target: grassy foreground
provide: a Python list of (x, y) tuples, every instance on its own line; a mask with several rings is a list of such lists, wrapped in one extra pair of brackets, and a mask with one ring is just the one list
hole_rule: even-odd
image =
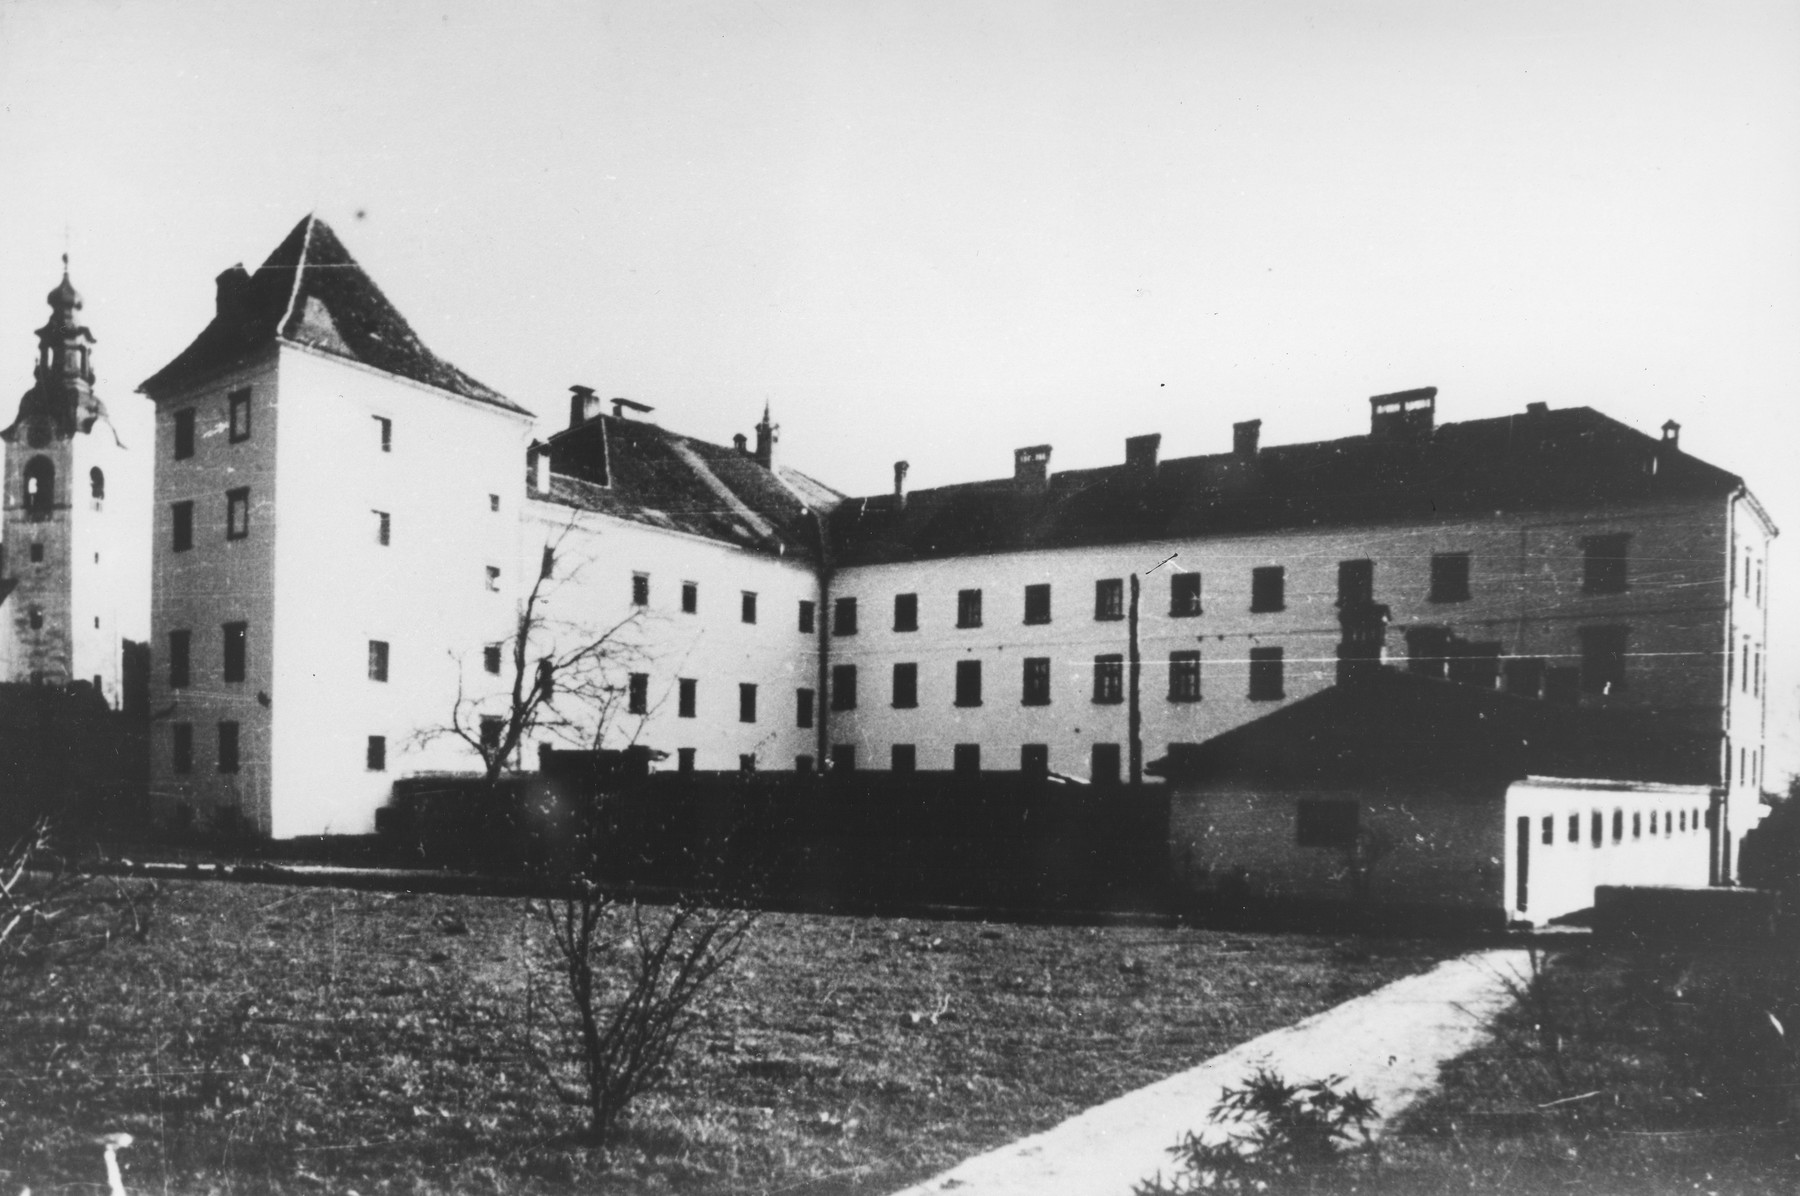
[(124, 1129), (139, 1140), (122, 1155), (129, 1188), (151, 1192), (599, 1192), (802, 1193), (885, 1192), (1422, 967), (1452, 950), (1450, 946), (1170, 929), (1080, 928), (788, 915), (766, 916), (732, 975), (713, 992), (705, 1021), (664, 1090), (646, 1099), (622, 1140), (606, 1151), (583, 1143), (578, 1113), (555, 1102), (522, 1049), (526, 1018), (541, 1021), (547, 989), (525, 981), (537, 958), (525, 903), (191, 882), (165, 886), (151, 938), (33, 978), (0, 1011), (0, 1191), (91, 1191), (104, 1177), (92, 1135)]

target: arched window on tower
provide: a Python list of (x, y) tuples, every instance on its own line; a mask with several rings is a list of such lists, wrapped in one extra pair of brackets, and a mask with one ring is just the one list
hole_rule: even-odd
[(105, 498), (105, 480), (103, 471), (97, 466), (90, 470), (91, 497), (97, 501)]
[(39, 518), (47, 517), (53, 511), (55, 486), (55, 467), (47, 456), (36, 456), (27, 463), (23, 471), (23, 489), (22, 502), (28, 517)]

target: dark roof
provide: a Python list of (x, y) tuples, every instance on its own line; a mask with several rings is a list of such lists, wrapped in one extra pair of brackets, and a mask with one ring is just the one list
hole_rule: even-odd
[(1005, 479), (914, 491), (901, 507), (891, 495), (846, 500), (830, 522), (834, 555), (839, 564), (871, 564), (913, 559), (1364, 523), (1427, 521), (1469, 514), (1579, 507), (1665, 496), (1727, 495), (1742, 484), (1739, 478), (1584, 407), (1446, 424), (1417, 435), (1373, 435), (1266, 448), (1252, 456), (1225, 454), (1174, 459), (1149, 468), (1122, 465), (1058, 473), (1034, 486)]
[(218, 314), (189, 346), (138, 388), (153, 397), (175, 391), (250, 360), (279, 340), (320, 350), (468, 398), (523, 414), (531, 413), (432, 353), (324, 222), (311, 215), (302, 220), (252, 275), (236, 265), (219, 277)]
[(1480, 779), (1505, 784), (1528, 775), (1684, 784), (1715, 784), (1717, 734), (1698, 731), (1677, 716), (1651, 711), (1572, 707), (1383, 668), (1360, 682), (1333, 686), (1199, 744), (1172, 744), (1168, 756), (1145, 767), (1147, 772), (1185, 786), (1205, 787), (1249, 783), (1276, 788), (1342, 789), (1382, 783)]
[(741, 451), (673, 433), (651, 423), (597, 414), (549, 439), (552, 466), (551, 491), (535, 497), (661, 528), (688, 533), (775, 555), (817, 559), (821, 517), (843, 498), (840, 494), (799, 472), (779, 465), (773, 471)]

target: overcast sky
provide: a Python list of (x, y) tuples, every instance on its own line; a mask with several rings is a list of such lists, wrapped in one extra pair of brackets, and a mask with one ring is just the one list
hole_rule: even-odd
[[(1009, 473), (1013, 447), (1049, 441), (1055, 469), (1119, 461), (1125, 436), (1160, 430), (1165, 456), (1224, 450), (1233, 420), (1263, 418), (1266, 444), (1360, 433), (1371, 393), (1436, 384), (1441, 420), (1501, 415), (1533, 401), (1589, 405), (1646, 431), (1677, 418), (1686, 448), (1744, 476), (1791, 536), (1800, 526), (1791, 414), (1800, 386), (1800, 4), (1772, 3), (1046, 3), (445, 3), (0, 0), (0, 379), (21, 393), (66, 240), (95, 334), (103, 393), (129, 426), (135, 386), (186, 344), (211, 315), (214, 275), (240, 259), (253, 268), (308, 210), (326, 218), (437, 353), (561, 425), (572, 382), (652, 404), (665, 426), (723, 442), (773, 404), (787, 461), (848, 493), (884, 492), (902, 456), (917, 487)], [(1775, 640), (1783, 731), (1794, 720), (1799, 636)], [(1800, 611), (1782, 543), (1775, 578), (1778, 617)], [(1793, 736), (1771, 769), (1800, 767)]]

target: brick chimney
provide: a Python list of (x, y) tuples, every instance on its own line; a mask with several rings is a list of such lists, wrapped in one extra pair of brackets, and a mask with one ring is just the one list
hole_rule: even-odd
[(907, 461), (901, 460), (895, 462), (893, 467), (894, 477), (894, 498), (898, 507), (904, 508), (906, 504), (906, 498), (905, 481), (910, 467)]
[(599, 414), (601, 401), (591, 387), (576, 385), (569, 388), (571, 393), (570, 406), (570, 428), (576, 427)]
[(1125, 463), (1128, 468), (1152, 473), (1157, 469), (1161, 436), (1159, 432), (1127, 438), (1125, 442)]
[(742, 433), (738, 433), (733, 435), (733, 444), (736, 451), (739, 455), (749, 455), (746, 435)]
[(1045, 488), (1048, 480), (1048, 465), (1052, 450), (1051, 445), (1038, 445), (1015, 449), (1015, 483), (1022, 488)]
[(1436, 386), (1374, 396), (1370, 398), (1371, 412), (1371, 437), (1392, 439), (1429, 438), (1434, 426)]
[(216, 315), (223, 322), (233, 325), (241, 323), (243, 318), (242, 297), (251, 277), (240, 262), (219, 274), (216, 279)]
[(1665, 422), (1662, 426), (1662, 436), (1661, 445), (1664, 452), (1671, 453), (1679, 451), (1679, 438), (1681, 425), (1676, 421), (1672, 419)]
[(1233, 424), (1233, 453), (1235, 457), (1246, 460), (1253, 459), (1258, 455), (1260, 434), (1261, 419), (1237, 422)]

